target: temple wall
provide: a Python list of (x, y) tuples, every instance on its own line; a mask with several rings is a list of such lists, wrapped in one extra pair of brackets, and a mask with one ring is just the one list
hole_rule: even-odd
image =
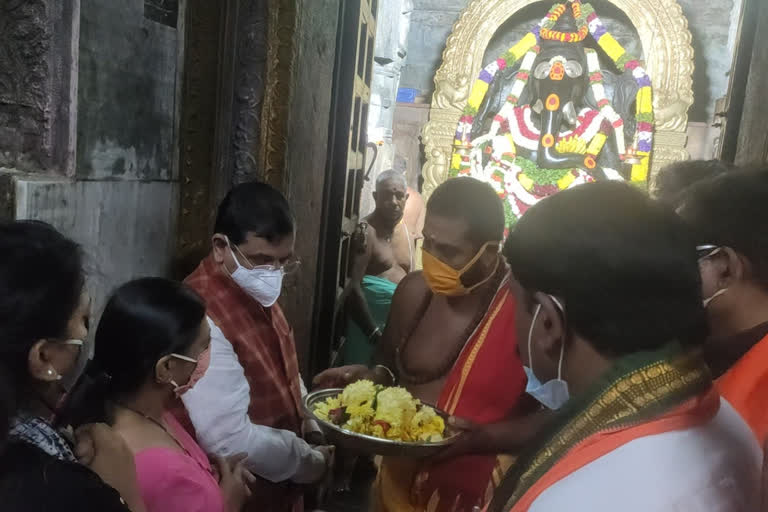
[(0, 165), (3, 218), (31, 218), (48, 221), (81, 244), (86, 250), (90, 291), (94, 300), (94, 313), (99, 313), (109, 292), (120, 283), (139, 276), (167, 274), (174, 240), (178, 198), (175, 143), (177, 111), (178, 65), (183, 27), (177, 24), (179, 10), (184, 8), (185, 0), (29, 0), (24, 2), (0, 0), (0, 18), (13, 19), (20, 35), (0, 34), (0, 67), (28, 87), (0, 91)]

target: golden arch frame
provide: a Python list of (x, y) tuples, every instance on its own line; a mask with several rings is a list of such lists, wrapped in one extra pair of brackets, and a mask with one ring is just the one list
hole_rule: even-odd
[[(693, 102), (693, 86), (694, 54), (687, 20), (676, 0), (608, 0), (625, 13), (638, 32), (645, 57), (647, 71), (651, 77), (654, 93), (655, 132), (651, 176), (667, 164), (690, 158), (686, 148), (687, 136), (688, 110)], [(430, 118), (423, 131), (426, 160), (423, 170), (425, 199), (441, 183), (447, 179), (456, 127), (462, 111), (466, 105), (472, 83), (484, 64), (483, 59), (487, 46), (499, 27), (522, 8), (530, 4), (532, 0), (472, 0), (456, 22), (448, 39), (440, 67), (435, 76), (435, 87), (430, 110)]]

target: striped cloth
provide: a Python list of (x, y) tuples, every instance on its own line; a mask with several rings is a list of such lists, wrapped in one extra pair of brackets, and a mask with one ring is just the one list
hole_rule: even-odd
[[(247, 294), (227, 275), (220, 271), (214, 260), (209, 255), (184, 282), (200, 294), (206, 301), (208, 315), (222, 331), (227, 340), (231, 343), (244, 370), (250, 389), (249, 417), (252, 423), (292, 431), (301, 437), (301, 388), (297, 357), (292, 331), (279, 305), (265, 308)], [(263, 482), (263, 492), (255, 493), (245, 510), (274, 511), (301, 510), (301, 496), (293, 486)]]

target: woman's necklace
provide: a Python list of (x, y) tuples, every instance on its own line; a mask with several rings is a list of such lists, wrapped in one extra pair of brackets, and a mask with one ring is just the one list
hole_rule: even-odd
[(173, 440), (178, 447), (186, 454), (191, 457), (191, 455), (187, 449), (178, 440), (161, 422), (152, 417), (137, 410), (127, 406), (121, 403), (116, 404), (122, 408), (136, 415), (141, 417), (155, 425), (161, 429), (169, 438)]

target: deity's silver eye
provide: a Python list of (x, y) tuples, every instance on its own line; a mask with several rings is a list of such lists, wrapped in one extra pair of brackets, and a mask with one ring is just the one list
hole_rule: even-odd
[(546, 78), (549, 76), (552, 66), (550, 62), (545, 61), (540, 63), (534, 70), (534, 78), (541, 80)]
[(568, 61), (565, 65), (565, 70), (567, 75), (571, 78), (576, 78), (581, 76), (583, 72), (583, 68), (581, 64), (577, 61)]

